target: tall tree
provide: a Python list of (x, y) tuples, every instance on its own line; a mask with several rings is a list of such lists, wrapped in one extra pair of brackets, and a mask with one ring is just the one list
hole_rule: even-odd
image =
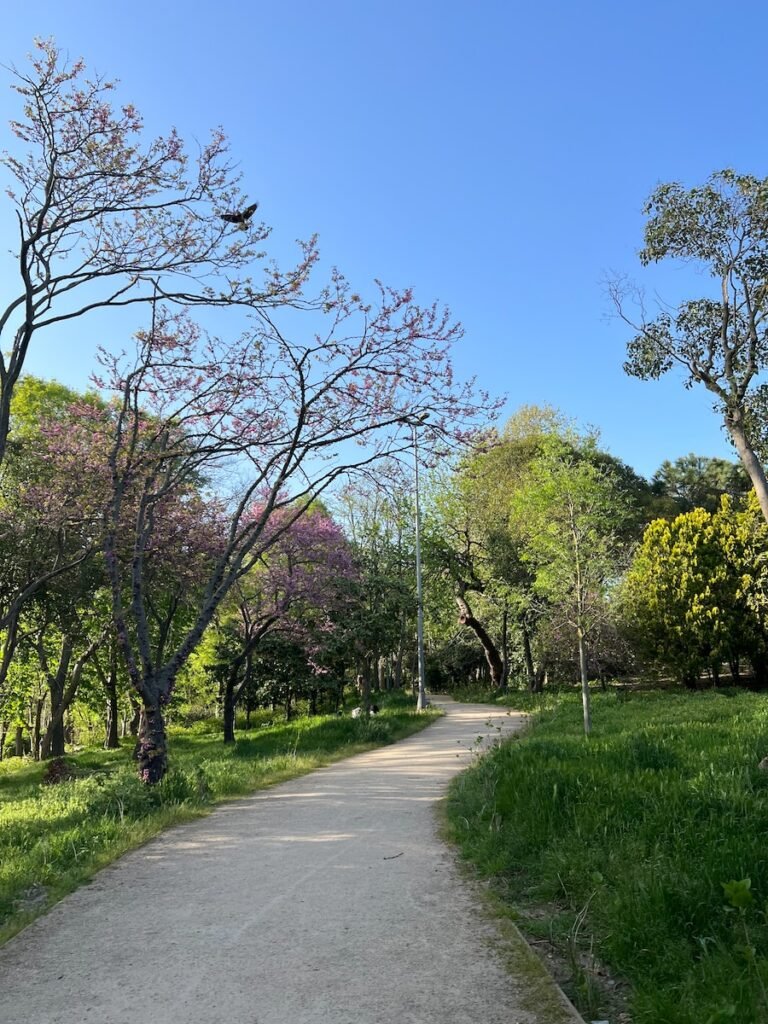
[(648, 319), (640, 302), (639, 318), (631, 316), (627, 308), (627, 287), (615, 281), (610, 289), (619, 314), (637, 333), (629, 343), (625, 371), (641, 379), (656, 379), (676, 366), (684, 369), (686, 386), (701, 384), (715, 396), (725, 426), (757, 494), (764, 517), (768, 520), (768, 482), (758, 453), (761, 433), (756, 415), (765, 397), (758, 380), (768, 364), (768, 181), (728, 169), (713, 174), (705, 184), (688, 189), (675, 182), (656, 187), (643, 209), (648, 216), (640, 259), (644, 266), (670, 258), (698, 265), (715, 282), (710, 294), (683, 302), (674, 310), (665, 308), (654, 318)]
[(560, 615), (575, 636), (581, 680), (585, 734), (591, 731), (591, 718), (588, 670), (588, 643), (605, 615), (605, 588), (620, 575), (622, 555), (626, 544), (626, 524), (631, 511), (611, 469), (597, 459), (594, 439), (549, 438), (527, 468), (524, 479), (513, 497), (511, 508), (512, 529), (523, 541), (523, 557), (534, 571), (534, 587)]
[(225, 743), (235, 742), (235, 712), (240, 697), (252, 680), (254, 653), (268, 635), (279, 632), (304, 652), (306, 664), (312, 662), (318, 635), (333, 632), (335, 616), (345, 616), (351, 594), (349, 586), (356, 576), (349, 547), (339, 527), (321, 509), (312, 509), (304, 516), (292, 522), (286, 531), (280, 529), (280, 519), (291, 517), (290, 508), (273, 517), (270, 527), (279, 533), (279, 539), (266, 552), (258, 564), (233, 587), (216, 623), (224, 641), (217, 646), (216, 670), (222, 675), (222, 705)]
[[(416, 306), (411, 292), (380, 288), (378, 305), (364, 303), (337, 272), (325, 292), (323, 331), (313, 317), (303, 335), (294, 316), (283, 327), (263, 311), (242, 338), (226, 343), (206, 335), (186, 317), (158, 308), (149, 330), (141, 333), (133, 363), (106, 356), (103, 383), (117, 393), (109, 465), (111, 498), (107, 516), (105, 554), (112, 587), (115, 624), (131, 681), (145, 707), (139, 764), (144, 781), (155, 783), (165, 774), (167, 759), (164, 711), (177, 675), (233, 586), (246, 576), (275, 542), (336, 481), (409, 448), (399, 424), (404, 415), (432, 414), (422, 433), (425, 446), (450, 434), (463, 442), (474, 421), (494, 405), (486, 395), (475, 396), (473, 384), (455, 386), (448, 351), (461, 332), (444, 309)], [(160, 659), (153, 656), (149, 631), (150, 588), (146, 560), (152, 546), (158, 510), (203, 477), (231, 490), (220, 503), (218, 536), (221, 540), (188, 631)], [(280, 529), (270, 526), (283, 509)], [(131, 553), (122, 560), (121, 548)]]

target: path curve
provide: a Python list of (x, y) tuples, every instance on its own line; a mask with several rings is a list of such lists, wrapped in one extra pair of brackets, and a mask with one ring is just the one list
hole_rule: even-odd
[[(44, 1024), (404, 1024), (551, 1024), (551, 1011), (532, 1012), (523, 981), (506, 970), (494, 925), (484, 915), (475, 891), (457, 869), (452, 852), (438, 838), (434, 807), (454, 774), (469, 763), (481, 734), (487, 742), (522, 726), (522, 716), (489, 706), (459, 704), (436, 698), (447, 714), (426, 730), (399, 743), (352, 758), (225, 805), (203, 819), (170, 830), (98, 874), (92, 882), (66, 898), (0, 950), (0, 1022), (24, 1020)], [(581, 1020), (566, 1007), (560, 1021)]]

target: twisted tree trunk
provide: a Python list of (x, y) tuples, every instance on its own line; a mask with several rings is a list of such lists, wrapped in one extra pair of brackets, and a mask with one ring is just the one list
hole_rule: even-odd
[(496, 688), (501, 688), (504, 678), (504, 663), (493, 641), (481, 623), (474, 616), (465, 596), (465, 588), (460, 585), (455, 598), (459, 611), (459, 622), (473, 630), (481, 643), (489, 670), (492, 684)]

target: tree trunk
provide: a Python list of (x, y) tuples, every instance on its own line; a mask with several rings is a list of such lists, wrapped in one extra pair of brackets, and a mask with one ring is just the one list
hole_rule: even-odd
[(729, 663), (733, 685), (739, 685), (741, 681), (740, 664), (740, 660), (738, 656), (735, 656), (729, 659)]
[(523, 655), (528, 686), (531, 692), (538, 692), (539, 688), (537, 685), (537, 676), (534, 663), (528, 628), (525, 623), (521, 623), (521, 628), (523, 651)]
[(63, 638), (58, 667), (54, 675), (48, 670), (42, 642), (39, 646), (40, 663), (47, 675), (51, 702), (51, 719), (41, 744), (41, 758), (60, 757), (65, 754), (66, 733), (64, 717), (76, 695), (85, 664), (93, 656), (103, 638), (98, 638), (91, 643), (75, 662), (70, 671), (71, 660), (73, 652), (73, 642), (69, 637)]
[(768, 522), (768, 483), (761, 463), (754, 451), (744, 430), (743, 417), (743, 411), (739, 408), (728, 408), (725, 413), (725, 421), (726, 427), (734, 443), (741, 461), (754, 487), (764, 519)]
[(502, 614), (502, 662), (503, 666), (502, 675), (500, 682), (500, 692), (505, 693), (508, 688), (508, 682), (510, 669), (509, 660), (508, 627), (508, 611), (505, 607)]
[(494, 688), (501, 687), (504, 671), (503, 661), (495, 645), (487, 632), (480, 622), (475, 618), (462, 592), (454, 597), (460, 612), (458, 617), (460, 624), (471, 628), (478, 638), (482, 646), (490, 673), (491, 681)]
[(360, 705), (362, 709), (362, 715), (367, 717), (369, 710), (371, 701), (370, 700), (371, 687), (370, 686), (370, 677), (367, 672), (363, 674), (358, 674), (356, 681), (358, 693), (360, 697)]
[(117, 691), (116, 686), (107, 689), (107, 700), (105, 718), (105, 734), (104, 749), (116, 749), (120, 747), (118, 728), (119, 712)]
[(119, 736), (118, 732), (119, 712), (117, 685), (118, 672), (117, 663), (117, 648), (114, 642), (110, 646), (108, 671), (104, 671), (99, 658), (95, 654), (93, 660), (95, 668), (104, 688), (106, 697), (105, 716), (105, 734), (104, 749), (119, 749)]
[(584, 635), (582, 627), (577, 627), (582, 696), (584, 729), (585, 735), (589, 735), (591, 731), (591, 717), (590, 694), (588, 682), (587, 665), (587, 655)]
[(23, 757), (24, 751), (23, 726), (17, 726), (15, 732), (15, 756), (19, 757)]
[(31, 745), (33, 757), (38, 762), (41, 758), (41, 742), (42, 720), (42, 714), (45, 703), (45, 697), (36, 699), (31, 740)]
[(224, 732), (223, 736), (223, 740), (225, 744), (236, 742), (235, 731), (235, 716), (236, 710), (235, 687), (235, 681), (230, 673), (227, 678), (224, 684), (222, 697), (223, 725)]
[(762, 688), (768, 684), (768, 659), (762, 652), (751, 654), (749, 658), (753, 668), (756, 684)]
[(153, 785), (159, 783), (165, 775), (168, 767), (167, 754), (167, 740), (164, 719), (159, 703), (154, 705), (145, 704), (142, 710), (139, 728), (137, 751), (136, 757), (139, 776), (146, 785)]
[(142, 711), (141, 704), (132, 693), (129, 698), (133, 713), (128, 725), (128, 731), (131, 736), (138, 737), (141, 723)]

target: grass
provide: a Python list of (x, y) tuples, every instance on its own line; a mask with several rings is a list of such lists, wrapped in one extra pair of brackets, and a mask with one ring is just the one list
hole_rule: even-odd
[(387, 698), (380, 714), (368, 720), (329, 716), (274, 724), (262, 715), (261, 724), (232, 746), (224, 747), (219, 730), (202, 721), (187, 729), (170, 730), (170, 770), (160, 786), (146, 787), (138, 781), (128, 745), (117, 751), (90, 749), (67, 759), (77, 777), (55, 785), (42, 785), (44, 765), (10, 759), (0, 763), (0, 943), (4, 942), (51, 905), (129, 849), (137, 847), (168, 826), (202, 815), (215, 803), (290, 779), (342, 758), (404, 738), (433, 721), (438, 712), (415, 713), (412, 702), (399, 695)]
[(489, 879), (528, 937), (553, 949), (570, 965), (568, 993), (590, 1019), (612, 1017), (624, 1001), (635, 1024), (765, 1024), (768, 1016), (768, 775), (757, 764), (768, 752), (768, 698), (751, 692), (710, 692), (695, 694), (641, 692), (594, 694), (594, 732), (588, 741), (582, 735), (580, 699), (571, 693), (540, 698), (511, 694), (502, 702), (536, 712), (527, 734), (498, 748), (452, 784), (447, 811), (452, 835), (467, 858)]

